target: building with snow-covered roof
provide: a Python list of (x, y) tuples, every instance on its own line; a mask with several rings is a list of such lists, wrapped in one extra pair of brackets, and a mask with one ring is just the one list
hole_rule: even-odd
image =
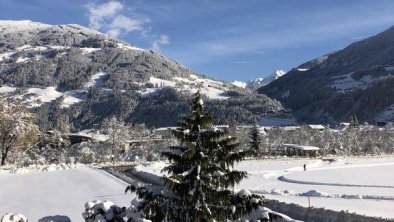
[(283, 144), (284, 148), (285, 148), (285, 152), (287, 156), (304, 156), (315, 157), (318, 155), (318, 151), (321, 149), (319, 147), (306, 145), (292, 144)]
[(162, 128), (158, 128), (153, 130), (154, 134), (154, 136), (157, 138), (166, 139), (170, 139), (174, 136), (172, 136), (172, 132), (171, 131), (176, 129), (180, 127), (160, 127)]
[(322, 125), (318, 124), (308, 124), (310, 125), (306, 125), (306, 127), (312, 130), (317, 130), (321, 131), (326, 129), (326, 127)]

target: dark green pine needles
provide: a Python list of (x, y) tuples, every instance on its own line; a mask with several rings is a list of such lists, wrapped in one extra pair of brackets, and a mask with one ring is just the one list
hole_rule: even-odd
[(199, 91), (193, 97), (191, 112), (184, 117), (179, 128), (173, 131), (174, 136), (179, 140), (179, 146), (170, 147), (168, 151), (161, 154), (169, 159), (170, 165), (163, 169), (169, 175), (161, 177), (166, 188), (162, 191), (155, 188), (144, 187), (134, 188), (139, 196), (143, 201), (140, 207), (144, 212), (146, 218), (156, 221), (210, 221), (214, 220), (223, 221), (227, 219), (234, 220), (246, 215), (263, 204), (263, 198), (258, 195), (254, 195), (247, 192), (235, 192), (233, 187), (246, 177), (246, 172), (233, 170), (234, 164), (248, 156), (250, 152), (237, 149), (238, 145), (235, 138), (230, 136), (227, 130), (215, 128), (212, 124), (212, 116), (204, 112), (204, 105)]

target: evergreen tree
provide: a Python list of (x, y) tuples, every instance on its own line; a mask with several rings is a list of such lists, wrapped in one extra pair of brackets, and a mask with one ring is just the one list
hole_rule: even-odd
[(254, 151), (254, 155), (257, 156), (260, 154), (261, 154), (262, 144), (262, 139), (260, 131), (260, 127), (255, 123), (251, 129), (250, 132), (249, 136), (250, 142), (250, 149)]
[(356, 115), (351, 115), (350, 123), (349, 127), (352, 128), (359, 128), (359, 125), (358, 120)]
[(358, 120), (355, 114), (351, 116), (351, 121), (349, 127), (349, 148), (348, 146), (349, 152), (349, 156), (351, 152), (354, 154), (359, 154), (360, 150), (359, 141), (358, 143), (359, 125)]
[(246, 215), (263, 204), (263, 197), (245, 191), (235, 192), (233, 187), (246, 177), (246, 172), (233, 170), (234, 163), (242, 160), (250, 153), (242, 150), (237, 150), (238, 144), (235, 137), (229, 136), (228, 131), (216, 129), (212, 125), (212, 117), (204, 112), (204, 108), (200, 93), (196, 92), (193, 99), (191, 112), (184, 117), (180, 127), (172, 132), (179, 141), (181, 145), (172, 147), (162, 154), (169, 159), (171, 164), (164, 169), (169, 175), (162, 177), (165, 187), (164, 191), (150, 186), (140, 187), (132, 186), (127, 188), (136, 192), (143, 201), (139, 208), (145, 213), (145, 217), (154, 221), (204, 221), (213, 220), (224, 221), (228, 219), (234, 220)]
[(66, 154), (69, 149), (71, 145), (70, 141), (67, 135), (66, 135), (59, 131), (55, 130), (48, 132), (48, 135), (44, 135), (44, 137), (41, 142), (41, 146), (37, 151), (36, 149), (38, 155), (42, 157), (49, 163), (63, 163), (65, 162)]

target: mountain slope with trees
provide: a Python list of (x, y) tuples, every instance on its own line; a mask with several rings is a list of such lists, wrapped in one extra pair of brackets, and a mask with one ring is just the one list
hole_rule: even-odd
[(266, 86), (259, 89), (258, 92), (279, 100), (292, 109), (300, 122), (314, 122), (337, 123), (341, 121), (347, 121), (351, 115), (356, 115), (361, 122), (367, 121), (371, 123), (394, 121), (394, 114), (392, 107), (394, 103), (394, 26), (385, 31), (376, 35), (361, 41), (355, 42), (343, 49), (323, 56), (308, 62), (290, 71), (284, 76)]
[[(50, 25), (28, 21), (0, 21), (0, 93), (19, 100), (39, 113), (40, 126), (45, 126), (50, 129), (58, 125), (65, 125), (55, 122), (60, 119), (72, 123), (72, 130), (79, 130), (100, 125), (105, 118), (115, 116), (123, 120), (134, 123), (145, 123), (150, 126), (155, 127), (175, 125), (177, 117), (186, 111), (184, 103), (185, 99), (200, 89), (202, 94), (213, 104), (206, 107), (215, 110), (220, 108), (218, 124), (232, 122), (251, 123), (260, 118), (265, 112), (282, 110), (281, 104), (277, 101), (236, 87), (230, 84), (200, 75), (186, 67), (154, 51), (138, 48), (127, 43), (81, 26), (72, 24), (64, 25)], [(256, 98), (243, 103), (241, 98)]]

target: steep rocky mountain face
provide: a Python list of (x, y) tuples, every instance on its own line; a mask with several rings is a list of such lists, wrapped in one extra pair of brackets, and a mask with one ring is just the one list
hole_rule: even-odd
[(298, 119), (303, 122), (315, 122), (336, 123), (340, 121), (348, 121), (351, 115), (356, 115), (361, 122), (367, 121), (371, 123), (393, 121), (394, 117), (393, 105), (394, 103), (394, 27), (391, 28), (370, 38), (354, 43), (343, 49), (326, 55), (306, 63), (292, 70), (282, 77), (266, 86), (259, 89), (258, 92), (280, 100), (287, 106), (291, 108)]
[(207, 101), (207, 108), (219, 114), (216, 124), (241, 123), (250, 123), (259, 119), (265, 112), (282, 110), (280, 103), (265, 96), (245, 91), (224, 82), (215, 80), (198, 74), (186, 67), (153, 51), (139, 48), (122, 41), (111, 38), (106, 35), (78, 25), (50, 25), (28, 21), (0, 21), (0, 95), (14, 98), (22, 101), (40, 115), (40, 123), (43, 128), (52, 128), (70, 121), (76, 130), (100, 125), (104, 118), (115, 115), (129, 122), (145, 123), (149, 126), (155, 127), (175, 125), (180, 115), (186, 112), (188, 102), (190, 94), (200, 89)]

